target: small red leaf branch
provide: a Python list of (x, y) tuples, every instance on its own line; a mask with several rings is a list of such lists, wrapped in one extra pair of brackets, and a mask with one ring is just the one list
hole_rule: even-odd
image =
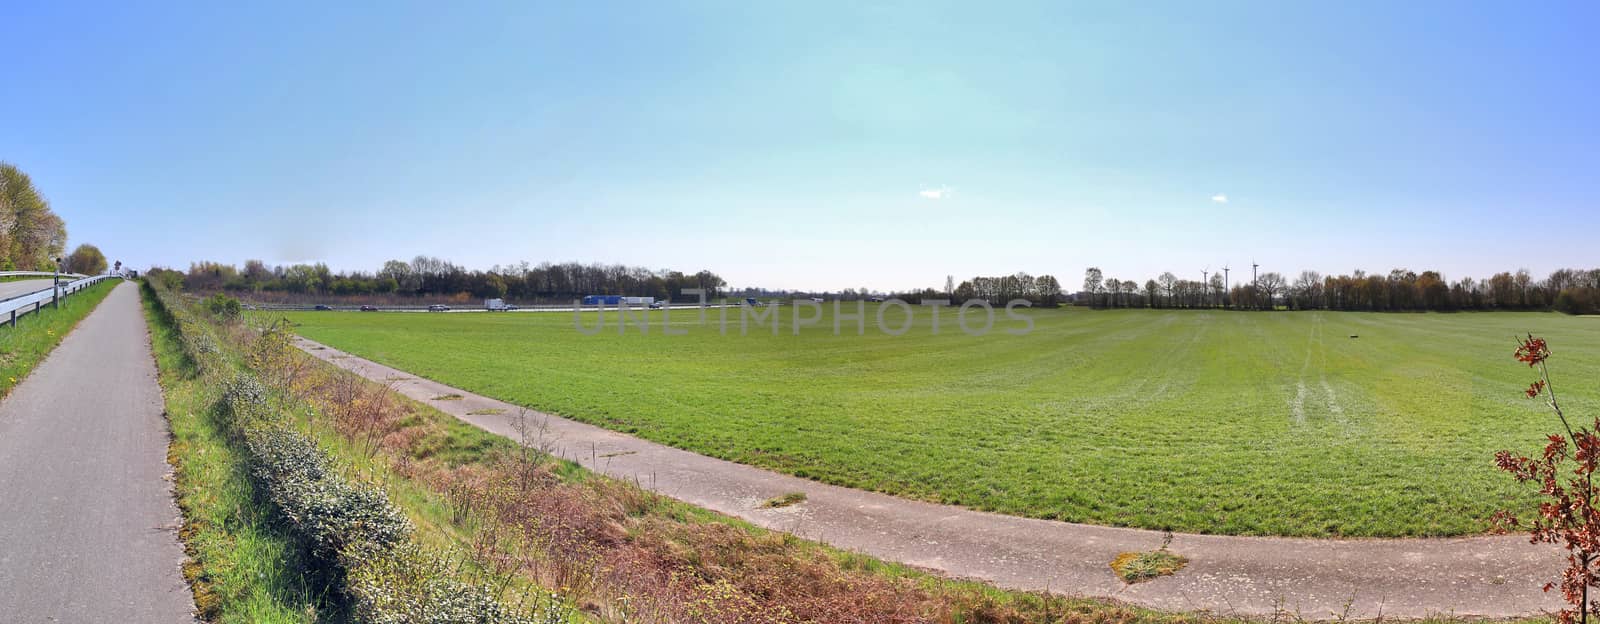
[(1559, 587), (1569, 607), (1557, 614), (1560, 624), (1587, 624), (1589, 613), (1600, 611), (1600, 600), (1590, 601), (1590, 587), (1600, 587), (1600, 515), (1595, 508), (1596, 498), (1592, 478), (1600, 463), (1600, 417), (1588, 428), (1574, 429), (1558, 402), (1546, 362), (1550, 355), (1546, 340), (1529, 335), (1517, 340), (1516, 359), (1539, 371), (1539, 378), (1524, 391), (1529, 399), (1543, 396), (1563, 427), (1565, 435), (1551, 433), (1541, 455), (1529, 457), (1502, 450), (1496, 454), (1496, 464), (1519, 482), (1537, 483), (1544, 500), (1539, 504), (1537, 515), (1524, 527), (1515, 514), (1504, 510), (1494, 515), (1496, 525), (1509, 530), (1527, 529), (1532, 543), (1562, 544), (1568, 552), (1568, 564), (1559, 581), (1544, 585), (1545, 592)]

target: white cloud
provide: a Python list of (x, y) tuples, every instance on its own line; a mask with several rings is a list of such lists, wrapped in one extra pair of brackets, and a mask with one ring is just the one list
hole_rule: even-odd
[(952, 194), (952, 189), (945, 187), (931, 189), (920, 190), (919, 195), (924, 198), (934, 200), (939, 200), (948, 197)]
[(1224, 194), (1216, 194), (1210, 198), (1213, 202), (1225, 204), (1229, 201), (1227, 196)]

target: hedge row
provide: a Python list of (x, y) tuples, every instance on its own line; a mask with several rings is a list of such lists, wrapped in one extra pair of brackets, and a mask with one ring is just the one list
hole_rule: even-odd
[(334, 460), (309, 437), (293, 429), (270, 405), (271, 392), (252, 371), (233, 368), (204, 321), (193, 315), (180, 297), (159, 280), (145, 280), (161, 315), (175, 327), (185, 352), (208, 383), (222, 388), (219, 406), (229, 438), (245, 447), (253, 482), (307, 545), (315, 561), (332, 573), (325, 576), (343, 585), (334, 589), (349, 600), (358, 621), (382, 624), (420, 622), (432, 624), (561, 624), (570, 620), (562, 609), (507, 608), (485, 585), (464, 583), (454, 578), (453, 571), (438, 563), (444, 556), (415, 546), (411, 538), (413, 526), (380, 489), (349, 481), (338, 471)]

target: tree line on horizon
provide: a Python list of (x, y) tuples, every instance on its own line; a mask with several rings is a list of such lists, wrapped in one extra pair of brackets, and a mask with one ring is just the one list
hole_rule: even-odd
[(1436, 271), (1416, 272), (1401, 268), (1382, 274), (1356, 270), (1349, 274), (1325, 276), (1317, 271), (1302, 271), (1293, 281), (1276, 272), (1263, 273), (1241, 284), (1228, 284), (1225, 276), (1213, 274), (1205, 281), (1180, 279), (1169, 272), (1143, 282), (1106, 277), (1098, 267), (1086, 268), (1082, 291), (1075, 298), (1079, 304), (1109, 308), (1220, 308), (1254, 310), (1424, 311), (1502, 310), (1555, 310), (1571, 314), (1600, 314), (1600, 269), (1558, 269), (1542, 280), (1535, 279), (1526, 269), (1500, 272), (1486, 279), (1463, 278), (1452, 282)]
[(915, 304), (933, 300), (946, 300), (955, 306), (967, 301), (980, 300), (999, 305), (1018, 300), (1026, 300), (1037, 306), (1056, 306), (1064, 301), (1064, 292), (1059, 280), (1051, 274), (1033, 276), (1026, 272), (1018, 272), (1010, 275), (990, 276), (976, 276), (957, 283), (954, 276), (947, 276), (943, 290), (928, 288), (918, 291), (896, 292), (893, 297)]
[[(1438, 272), (1395, 269), (1386, 274), (1359, 270), (1336, 276), (1305, 270), (1292, 280), (1276, 272), (1266, 272), (1241, 283), (1229, 283), (1224, 275), (1213, 274), (1206, 280), (1184, 280), (1169, 272), (1143, 282), (1107, 277), (1098, 267), (1087, 268), (1081, 292), (1068, 294), (1053, 274), (1034, 276), (1024, 272), (999, 276), (978, 276), (959, 282), (947, 275), (943, 290), (932, 288), (891, 294), (911, 303), (944, 298), (955, 304), (978, 299), (1000, 304), (1022, 298), (1042, 307), (1070, 303), (1100, 308), (1210, 308), (1259, 310), (1426, 311), (1487, 310), (1556, 310), (1573, 314), (1600, 314), (1600, 269), (1561, 269), (1537, 280), (1526, 270), (1500, 272), (1486, 279), (1465, 278), (1451, 282)], [(268, 266), (260, 260), (247, 260), (242, 268), (210, 261), (193, 262), (184, 276), (186, 288), (202, 291), (268, 292), (344, 296), (378, 295), (510, 298), (518, 301), (564, 303), (587, 295), (611, 294), (684, 300), (684, 288), (704, 288), (708, 300), (726, 296), (803, 296), (828, 295), (849, 300), (867, 298), (875, 293), (865, 287), (834, 292), (775, 291), (752, 287), (731, 290), (724, 279), (707, 269), (694, 273), (597, 263), (521, 263), (474, 271), (436, 257), (418, 256), (411, 261), (391, 260), (376, 272), (333, 272), (323, 263)]]
[(324, 263), (269, 266), (261, 260), (246, 260), (242, 269), (231, 264), (207, 261), (193, 262), (184, 276), (184, 288), (198, 291), (273, 292), (314, 295), (355, 296), (363, 295), (440, 296), (467, 295), (482, 298), (509, 298), (520, 301), (565, 303), (587, 295), (612, 294), (655, 297), (665, 299), (678, 296), (684, 288), (705, 288), (708, 298), (721, 296), (727, 284), (720, 276), (706, 269), (695, 273), (593, 263), (521, 263), (482, 270), (471, 270), (439, 258), (419, 254), (412, 261), (389, 260), (377, 272), (334, 272)]

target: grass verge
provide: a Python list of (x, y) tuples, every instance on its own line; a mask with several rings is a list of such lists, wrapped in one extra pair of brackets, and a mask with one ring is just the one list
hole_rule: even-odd
[(171, 321), (146, 287), (141, 290), (173, 439), (167, 456), (174, 469), (176, 497), (185, 520), (180, 534), (189, 558), (183, 570), (194, 591), (196, 608), (204, 621), (221, 623), (306, 624), (339, 620), (336, 610), (312, 588), (323, 586), (320, 580), (306, 577), (302, 549), (297, 540), (275, 523), (271, 506), (255, 496), (245, 457), (228, 442), (218, 405), (218, 391), (204, 382), (193, 362), (185, 355)]
[[(267, 386), (250, 367), (250, 353), (237, 347), (250, 342), (240, 337), (249, 333), (224, 306), (204, 308), (185, 299), (164, 279), (146, 286), (153, 322), (163, 326), (164, 352), (178, 360), (170, 368), (195, 383), (196, 409), (203, 411), (211, 440), (230, 455), (234, 474), (243, 474), (242, 489), (279, 543), (295, 555), (294, 561), (277, 561), (279, 577), (301, 579), (291, 596), (305, 603), (300, 611), (270, 612), (269, 616), (303, 614), (311, 621), (394, 623), (417, 622), (491, 624), (565, 624), (570, 621), (558, 595), (543, 592), (519, 594), (513, 604), (499, 601), (514, 584), (489, 576), (457, 549), (431, 547), (415, 533), (413, 523), (393, 504), (375, 475), (342, 460), (322, 446), (312, 423), (299, 423), (299, 400)], [(197, 600), (213, 619), (228, 620), (237, 613), (205, 572), (208, 560), (203, 543), (190, 543), (197, 560), (189, 568), (197, 582)], [(184, 537), (190, 540), (206, 527), (196, 513), (196, 524)], [(246, 579), (243, 593), (254, 596), (264, 593)], [(185, 446), (174, 444), (178, 465), (184, 464)], [(244, 616), (242, 621), (265, 621), (260, 617)]]
[(47, 307), (19, 318), (15, 327), (0, 324), (0, 397), (6, 396), (70, 331), (100, 303), (118, 282), (104, 281), (63, 299), (59, 308)]

